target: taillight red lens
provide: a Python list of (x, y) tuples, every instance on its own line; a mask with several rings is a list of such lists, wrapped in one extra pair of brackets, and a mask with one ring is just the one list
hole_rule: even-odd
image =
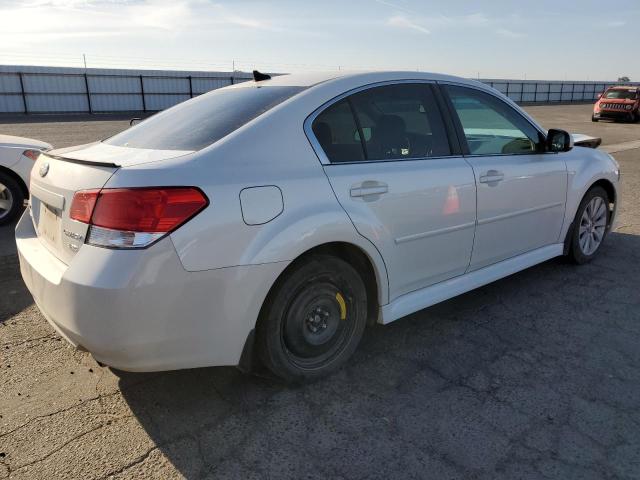
[(81, 191), (75, 192), (71, 205), (70, 212), (70, 218), (85, 223), (89, 223), (91, 219), (91, 216), (99, 194), (101, 190), (85, 190)]
[(80, 211), (80, 206), (90, 206), (89, 198), (95, 191), (76, 192), (71, 209), (71, 218), (93, 225), (114, 230), (135, 232), (162, 233), (170, 232), (188, 220), (209, 204), (206, 197), (199, 189), (192, 187), (153, 187), (151, 188), (105, 189), (99, 191), (92, 207), (92, 213), (86, 221), (87, 216), (78, 214), (74, 217), (74, 206), (78, 197), (78, 206), (76, 210)]

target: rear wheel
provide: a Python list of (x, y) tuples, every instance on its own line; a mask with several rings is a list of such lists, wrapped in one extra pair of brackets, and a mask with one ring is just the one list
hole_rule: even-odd
[(328, 255), (313, 255), (293, 266), (278, 283), (263, 308), (257, 329), (257, 347), (262, 361), (273, 373), (287, 381), (306, 381), (323, 376), (342, 366), (356, 349), (365, 328), (367, 316), (367, 296), (364, 282), (356, 270), (344, 260)]
[(593, 259), (597, 254), (602, 244), (607, 233), (610, 212), (608, 195), (604, 189), (598, 186), (590, 189), (584, 197), (575, 216), (570, 249), (569, 256), (575, 263), (582, 264), (586, 263)]
[(3, 172), (0, 172), (0, 225), (8, 224), (15, 219), (22, 209), (24, 201), (24, 193), (15, 179)]

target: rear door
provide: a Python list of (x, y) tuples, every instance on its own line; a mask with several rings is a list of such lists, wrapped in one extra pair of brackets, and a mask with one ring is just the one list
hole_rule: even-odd
[(309, 119), (307, 131), (324, 165), (324, 169), (339, 201), (350, 217), (359, 233), (371, 241), (381, 253), (388, 269), (391, 299), (426, 286), (464, 273), (468, 266), (472, 248), (475, 223), (475, 187), (472, 169), (461, 156), (453, 153), (432, 87), (427, 83), (396, 83), (370, 87), (339, 99)]
[(460, 137), (466, 139), (467, 159), (473, 168), (477, 184), (477, 224), (470, 270), (474, 270), (559, 241), (559, 237), (563, 222), (566, 201), (567, 171), (563, 153), (544, 153), (544, 136), (517, 110), (498, 97), (478, 89), (456, 85), (445, 85), (449, 97), (461, 129)]

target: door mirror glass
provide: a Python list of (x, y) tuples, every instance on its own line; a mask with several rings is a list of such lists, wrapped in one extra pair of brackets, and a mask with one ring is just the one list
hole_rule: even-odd
[(547, 142), (546, 140), (547, 151), (552, 152), (565, 152), (571, 150), (573, 147), (573, 140), (570, 134), (564, 130), (554, 129), (549, 129), (547, 136)]

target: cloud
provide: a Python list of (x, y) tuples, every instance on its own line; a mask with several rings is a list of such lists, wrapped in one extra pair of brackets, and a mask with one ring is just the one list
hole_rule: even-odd
[(605, 26), (609, 28), (614, 28), (621, 27), (625, 25), (626, 25), (626, 21), (616, 20), (618, 21), (610, 21), (605, 23)]
[[(397, 14), (389, 18), (386, 23), (388, 25), (400, 28), (411, 29), (425, 34), (429, 34), (437, 30), (441, 30), (459, 28), (484, 28), (496, 22), (483, 13), (474, 13), (465, 15), (453, 16), (440, 15), (426, 16)], [(392, 5), (387, 2), (376, 0), (380, 3), (387, 5)]]
[(481, 13), (475, 13), (473, 14), (465, 15), (458, 18), (456, 21), (466, 25), (479, 26), (487, 25), (491, 20), (485, 14)]
[(508, 29), (502, 28), (496, 29), (496, 33), (501, 36), (509, 38), (522, 38), (526, 36), (526, 34), (520, 32), (516, 32)]
[(402, 15), (398, 15), (388, 18), (387, 24), (394, 27), (402, 28), (416, 31), (425, 34), (429, 34), (431, 33), (429, 29), (410, 20), (406, 17)]
[(409, 14), (415, 14), (415, 12), (397, 3), (395, 3), (385, 0), (374, 0), (375, 2), (380, 4), (391, 8), (395, 10), (402, 11)]
[(10, 1), (0, 5), (0, 17), (4, 26), (0, 32), (0, 44), (3, 48), (22, 47), (72, 38), (115, 37), (156, 38), (165, 39), (169, 35), (176, 35), (183, 32), (202, 31), (214, 28), (218, 31), (226, 27), (238, 27), (242, 29), (280, 30), (267, 22), (234, 12), (226, 7), (207, 0), (38, 0)]

